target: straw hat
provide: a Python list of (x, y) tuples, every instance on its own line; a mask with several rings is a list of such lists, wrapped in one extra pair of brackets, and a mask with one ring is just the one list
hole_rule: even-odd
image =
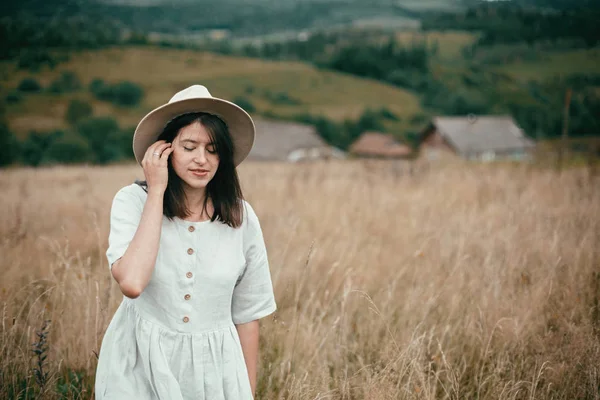
[(141, 120), (136, 129), (133, 138), (133, 150), (136, 160), (140, 164), (148, 147), (155, 142), (168, 122), (179, 115), (192, 112), (205, 112), (216, 115), (222, 119), (228, 126), (234, 145), (234, 153), (233, 160), (235, 166), (239, 165), (248, 155), (253, 145), (255, 136), (255, 127), (252, 119), (248, 113), (234, 103), (221, 99), (213, 97), (205, 86), (199, 85), (193, 85), (177, 93), (165, 104), (151, 111)]

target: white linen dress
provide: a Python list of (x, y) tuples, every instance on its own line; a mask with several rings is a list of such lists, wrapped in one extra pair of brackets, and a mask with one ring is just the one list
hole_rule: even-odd
[[(157, 260), (150, 282), (138, 298), (130, 299), (124, 296), (105, 333), (101, 346), (96, 373), (95, 392), (97, 400), (146, 399), (175, 400), (249, 400), (253, 398), (240, 341), (234, 324), (241, 324), (262, 318), (274, 312), (276, 308), (266, 250), (258, 218), (249, 204), (244, 201), (244, 216), (241, 228), (232, 228), (218, 221), (190, 222), (175, 218), (172, 222), (164, 216)], [(124, 254), (137, 229), (147, 196), (146, 192), (136, 183), (121, 189), (114, 198), (111, 210), (109, 244), (106, 254), (110, 266)]]

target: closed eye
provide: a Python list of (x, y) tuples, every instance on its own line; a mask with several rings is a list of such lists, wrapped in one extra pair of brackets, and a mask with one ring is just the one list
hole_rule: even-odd
[(191, 148), (185, 147), (183, 148), (187, 151), (192, 151), (196, 148)]

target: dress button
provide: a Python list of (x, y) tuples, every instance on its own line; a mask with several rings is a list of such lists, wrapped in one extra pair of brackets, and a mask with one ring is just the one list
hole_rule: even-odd
[(193, 274), (191, 272), (187, 272), (186, 275), (187, 278), (192, 278)]
[(189, 226), (188, 228), (189, 232), (193, 232), (195, 231), (195, 227), (193, 226)]
[(195, 252), (194, 251), (192, 248), (189, 248), (187, 251), (188, 254), (191, 255)]
[(189, 319), (186, 315), (183, 319), (184, 324), (185, 323), (189, 322)]
[(184, 297), (185, 300), (189, 300), (191, 298), (190, 294), (186, 294)]

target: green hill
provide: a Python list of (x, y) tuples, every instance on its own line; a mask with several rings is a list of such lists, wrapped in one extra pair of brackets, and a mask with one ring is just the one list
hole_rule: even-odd
[[(167, 102), (176, 91), (196, 83), (206, 85), (213, 95), (232, 100), (242, 97), (255, 106), (255, 114), (275, 115), (281, 117), (291, 117), (303, 114), (320, 115), (339, 121), (348, 118), (356, 118), (367, 108), (377, 109), (385, 107), (399, 117), (399, 121), (388, 122), (388, 129), (399, 132), (408, 128), (410, 117), (422, 112), (417, 96), (407, 91), (372, 80), (359, 78), (344, 74), (319, 70), (305, 63), (267, 61), (245, 58), (224, 56), (188, 50), (167, 49), (147, 47), (118, 47), (110, 49), (83, 51), (71, 54), (69, 61), (58, 65), (52, 70), (45, 68), (36, 74), (18, 69), (13, 61), (0, 63), (2, 74), (1, 92), (3, 99), (17, 87), (24, 78), (33, 77), (45, 88), (65, 71), (71, 71), (79, 77), (84, 88), (73, 93), (53, 94), (44, 89), (38, 93), (25, 94), (20, 102), (6, 105), (6, 115), (10, 128), (17, 136), (22, 137), (32, 130), (45, 131), (66, 128), (67, 124), (64, 118), (68, 103), (75, 98), (90, 101), (96, 116), (114, 116), (121, 126), (134, 126), (148, 110)], [(97, 77), (111, 84), (129, 80), (141, 86), (145, 93), (141, 104), (132, 108), (120, 107), (96, 99), (86, 87)]]

